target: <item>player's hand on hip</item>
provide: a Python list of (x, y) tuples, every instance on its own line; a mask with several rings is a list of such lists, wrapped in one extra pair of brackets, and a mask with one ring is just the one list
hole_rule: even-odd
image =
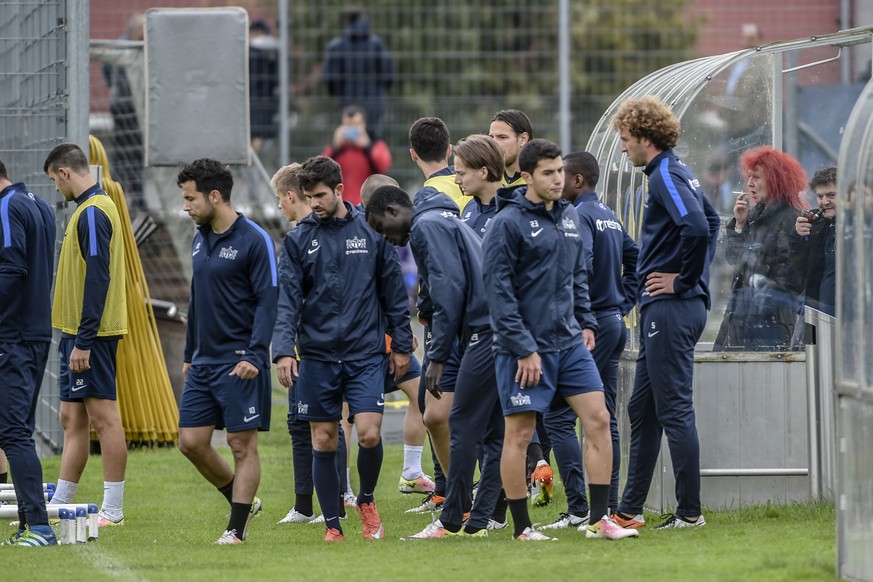
[(645, 283), (645, 290), (653, 297), (666, 294), (675, 294), (674, 281), (678, 277), (678, 273), (668, 273), (652, 272), (647, 277)]
[(293, 387), (294, 379), (297, 375), (297, 362), (296, 358), (289, 356), (283, 356), (276, 361), (277, 371), (277, 376), (280, 382), (284, 387), (288, 388)]
[(517, 360), (518, 364), (515, 380), (519, 384), (521, 389), (537, 385), (540, 380), (542, 372), (541, 359), (536, 351), (531, 354)]
[(243, 380), (255, 379), (259, 374), (259, 369), (251, 363), (247, 361), (239, 361), (236, 365), (232, 372), (228, 375), (232, 376), (236, 376)]
[(189, 362), (184, 362), (182, 367), (182, 371), (183, 379), (187, 379), (187, 376), (191, 367), (191, 363)]

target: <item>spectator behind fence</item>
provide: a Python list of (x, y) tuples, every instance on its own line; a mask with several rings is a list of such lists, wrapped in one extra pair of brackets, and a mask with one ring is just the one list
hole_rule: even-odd
[(733, 209), (734, 217), (726, 225), (726, 258), (734, 267), (732, 293), (713, 350), (777, 351), (790, 349), (791, 341), (801, 303), (800, 297), (803, 289), (803, 274), (792, 267), (790, 260), (790, 240), (797, 217), (807, 205), (801, 195), (806, 185), (806, 174), (798, 162), (789, 155), (765, 145), (746, 152), (740, 157), (741, 168), (748, 177), (747, 190), (738, 197)]
[[(113, 122), (113, 129), (109, 151), (110, 169), (113, 178), (122, 184), (129, 209), (144, 209), (142, 172), (144, 165), (143, 137), (139, 122), (127, 69), (123, 64), (104, 64), (103, 74), (110, 91), (110, 112)], [(128, 41), (143, 41), (145, 16), (142, 12), (136, 12), (130, 18), (127, 30), (120, 40)]]
[(279, 40), (271, 34), (270, 26), (264, 20), (255, 20), (250, 26), (249, 61), (249, 82), (251, 135), (253, 149), (258, 153), (264, 139), (273, 139), (278, 135), (279, 85), (278, 73), (279, 55)]
[(340, 166), (344, 180), (343, 199), (355, 206), (361, 204), (361, 187), (367, 178), (374, 174), (384, 174), (391, 168), (392, 158), (389, 148), (383, 140), (371, 136), (368, 130), (366, 114), (363, 108), (358, 106), (349, 106), (342, 110), (341, 123), (334, 132), (333, 140), (321, 154), (335, 160)]
[(796, 218), (794, 230), (790, 239), (793, 266), (796, 271), (805, 275), (804, 301), (806, 305), (835, 316), (836, 297), (835, 292), (836, 270), (835, 248), (836, 234), (835, 224), (837, 195), (836, 181), (837, 169), (834, 165), (816, 171), (809, 185), (818, 202), (818, 208), (812, 212), (805, 212)]
[(362, 10), (356, 7), (347, 9), (345, 16), (347, 25), (341, 36), (334, 38), (326, 47), (323, 69), (323, 79), (330, 95), (338, 99), (340, 107), (344, 108), (350, 105), (360, 105), (366, 112), (372, 134), (376, 140), (382, 136), (384, 107), (384, 95), (393, 83), (394, 75), (394, 65), (392, 57), (380, 38), (370, 32), (369, 24)]

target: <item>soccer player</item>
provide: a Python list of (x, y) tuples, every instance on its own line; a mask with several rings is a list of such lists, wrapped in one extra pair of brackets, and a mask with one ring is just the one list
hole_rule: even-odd
[(64, 433), (64, 445), (57, 488), (52, 500), (54, 504), (71, 503), (88, 459), (91, 425), (97, 433), (103, 458), (104, 494), (99, 521), (100, 526), (120, 525), (124, 522), (123, 502), (127, 447), (116, 399), (116, 355), (118, 342), (128, 331), (125, 286), (124, 246), (121, 219), (113, 202), (91, 175), (88, 159), (78, 146), (68, 143), (55, 146), (45, 161), (44, 170), (67, 201), (75, 201), (77, 207), (67, 225), (60, 254), (52, 311), (52, 325), (61, 331), (60, 348), (60, 418)]
[(15, 489), (20, 527), (3, 545), (36, 546), (56, 545), (57, 541), (48, 520), (43, 492), (43, 472), (33, 439), (36, 403), (48, 356), (52, 335), (50, 314), (54, 248), (56, 233), (54, 214), (47, 202), (29, 192), (24, 183), (10, 181), (5, 164), (0, 160), (0, 375), (3, 379), (0, 396), (0, 477), (5, 484), (7, 475), (7, 456), (15, 471)]
[[(314, 515), (313, 502), (312, 457), (312, 443), (309, 422), (297, 418), (297, 404), (290, 376), (291, 371), (290, 356), (277, 360), (277, 376), (282, 385), (288, 387), (288, 402), (287, 427), (292, 440), (292, 457), (295, 498), (294, 504), (289, 511), (278, 523), (309, 523), (320, 519)], [(302, 165), (296, 162), (279, 169), (271, 180), (271, 186), (277, 199), (279, 208), (287, 220), (296, 226), (303, 218), (311, 213), (309, 202), (300, 190), (297, 175)], [(348, 444), (340, 426), (339, 454), (337, 458), (338, 474), (342, 477), (346, 472), (347, 455), (344, 447)], [(344, 506), (340, 506), (340, 519), (345, 518)], [(280, 253), (280, 261), (287, 261), (287, 255)], [(274, 341), (277, 345), (281, 340)], [(284, 268), (280, 265), (280, 272)]]
[[(516, 188), (526, 185), (519, 168), (518, 155), (525, 144), (535, 138), (531, 121), (525, 113), (516, 109), (500, 110), (493, 116), (488, 135), (497, 141), (504, 153), (504, 171), (502, 179), (503, 186), (507, 188)], [(545, 458), (544, 447), (548, 448), (547, 435), (543, 422), (543, 414), (537, 414), (537, 426), (527, 450), (527, 463), (529, 479), (529, 492), (531, 503), (536, 506), (544, 506), (551, 502), (553, 475), (552, 469)]]
[[(425, 475), (421, 465), (421, 460), (426, 432), (418, 400), (419, 384), (421, 373), (421, 365), (414, 353), (410, 355), (410, 365), (405, 375), (397, 381), (390, 372), (386, 375), (385, 394), (400, 390), (407, 396), (408, 404), (403, 422), (404, 464), (398, 484), (398, 490), (403, 494), (418, 493), (428, 495), (434, 493), (435, 483), (429, 476)], [(373, 174), (367, 178), (361, 188), (361, 209), (365, 208), (374, 191), (382, 186), (400, 186), (395, 179), (383, 174)], [(408, 247), (400, 247), (396, 249), (400, 258), (402, 252), (408, 256), (409, 251)], [(417, 348), (417, 343), (413, 337), (413, 349)], [(390, 337), (386, 337), (386, 341), (390, 347)], [(351, 435), (347, 429), (347, 439)]]
[(502, 479), (514, 525), (514, 538), (524, 541), (548, 541), (554, 539), (533, 528), (528, 514), (525, 463), (525, 453), (536, 425), (536, 412), (545, 413), (555, 397), (562, 396), (582, 420), (587, 446), (586, 465), (591, 481), (591, 521), (585, 536), (615, 539), (632, 536), (638, 532), (621, 528), (606, 515), (612, 455), (609, 434), (609, 419), (601, 382), (589, 350), (594, 347), (597, 324), (591, 312), (578, 215), (574, 207), (561, 198), (564, 180), (560, 148), (545, 140), (537, 139), (528, 142), (519, 154), (519, 165), (528, 189), (515, 189), (499, 196), (499, 210), (484, 238), (484, 279), (495, 337), (497, 382), (505, 419), (505, 437), (501, 465)]
[[(260, 462), (257, 446), (257, 432), (270, 430), (271, 392), (269, 346), (277, 311), (278, 279), (274, 248), (269, 236), (261, 227), (233, 209), (231, 198), (233, 179), (230, 170), (217, 160), (204, 157), (182, 168), (177, 177), (183, 200), (183, 208), (198, 226), (192, 245), (193, 270), (183, 369), (185, 380), (180, 406), (179, 448), (203, 476), (224, 495), (230, 505), (229, 523), (215, 544), (224, 545), (238, 544), (245, 540), (250, 519), (260, 511), (261, 503), (256, 494), (260, 479)], [(212, 446), (211, 439), (215, 428), (226, 428), (228, 444), (233, 454), (234, 471)]]
[(508, 187), (520, 186), (525, 184), (520, 171), (518, 160), (519, 153), (526, 143), (535, 138), (531, 121), (525, 113), (516, 109), (499, 110), (492, 118), (488, 135), (497, 141), (504, 153), (504, 165), (503, 186)]
[[(465, 194), (472, 196), (472, 200), (461, 211), (461, 221), (470, 226), (480, 238), (484, 237), (488, 225), (497, 212), (496, 199), (497, 191), (502, 187), (503, 169), (503, 152), (494, 139), (486, 135), (471, 135), (458, 142), (454, 149), (455, 182)], [(501, 168), (496, 180), (491, 167), (496, 156)]]
[[(596, 345), (591, 352), (603, 383), (606, 406), (610, 415), (610, 430), (612, 441), (612, 472), (609, 495), (609, 507), (614, 510), (618, 505), (618, 484), (620, 461), (620, 450), (616, 408), (617, 382), (620, 358), (625, 346), (627, 333), (623, 318), (634, 306), (637, 288), (636, 267), (639, 251), (638, 246), (626, 232), (613, 212), (599, 201), (595, 190), (599, 177), (599, 168), (596, 158), (588, 152), (573, 152), (564, 157), (564, 186), (562, 197), (576, 207), (579, 219), (583, 258), (587, 276), (592, 311), (597, 321)], [(543, 529), (574, 527), (584, 530), (589, 521), (581, 448), (576, 433), (577, 415), (564, 403), (559, 403), (544, 415), (545, 425), (565, 488), (569, 510)]]
[[(432, 339), (427, 353), (429, 363), (425, 374), (428, 391), (439, 395), (443, 372), (457, 341), (462, 345), (460, 366), (456, 374), (455, 396), (449, 419), (451, 428), (451, 469), (448, 473), (447, 493), (440, 518), (419, 533), (404, 539), (428, 539), (460, 533), (472, 482), (480, 441), (484, 447), (484, 459), (478, 493), (464, 531), (468, 535), (485, 535), (500, 490), (499, 461), (502, 436), (501, 413), (498, 405), (488, 313), (482, 285), (481, 243), (475, 233), (457, 219), (452, 201), (446, 196), (438, 193), (428, 198), (421, 198), (414, 208), (406, 193), (398, 188), (385, 187), (376, 192), (369, 208), (368, 220), (376, 230), (384, 233), (389, 241), (402, 244), (409, 239), (423, 281), (430, 291), (433, 300)], [(490, 176), (499, 182), (502, 154), (490, 138), (483, 136), (495, 163), (486, 168)]]
[[(444, 193), (456, 203), (458, 210), (463, 209), (473, 198), (464, 194), (455, 182), (455, 169), (447, 163), (451, 152), (450, 133), (445, 123), (437, 117), (424, 117), (415, 121), (409, 129), (410, 155), (426, 179), (423, 186), (412, 199), (414, 203), (431, 197), (437, 193)], [(441, 510), (446, 491), (446, 474), (449, 470), (450, 450), (449, 416), (454, 397), (455, 375), (460, 363), (460, 346), (455, 347), (445, 367), (439, 399), (426, 389), (425, 383), (421, 382), (419, 402), (431, 442), (434, 459), (434, 474), (435, 488), (434, 493), (423, 501), (421, 505), (407, 511), (417, 513)], [(425, 355), (429, 350), (431, 331), (429, 323), (433, 315), (433, 307), (426, 284), (421, 282), (417, 307), (419, 319), (425, 326)], [(427, 370), (428, 360), (426, 355), (422, 367)]]
[[(384, 381), (386, 362), (397, 379), (405, 375), (413, 345), (406, 294), (395, 250), (368, 226), (360, 210), (342, 201), (342, 176), (339, 166), (331, 159), (319, 155), (306, 161), (298, 174), (299, 185), (314, 211), (286, 236), (282, 247), (289, 257), (281, 276), (282, 310), (278, 319), (281, 325), (295, 324), (295, 333), (280, 334), (284, 340), (273, 348), (274, 359), (299, 353), (300, 362), (290, 357), (290, 377), (296, 392), (299, 418), (310, 421), (313, 441), (313, 479), (327, 528), (325, 541), (342, 541), (344, 537), (339, 518), (340, 481), (335, 468), (338, 438), (337, 423), (341, 418), (344, 399), (355, 419), (359, 443), (357, 462), (361, 485), (357, 502), (365, 539), (382, 539), (384, 530), (373, 498), (384, 454), (380, 434), (384, 400)], [(393, 338), (389, 362), (385, 361), (385, 333)]]
[(642, 226), (638, 266), (640, 318), (640, 348), (636, 366), (635, 385), (627, 408), (631, 426), (631, 445), (627, 479), (620, 504), (613, 519), (625, 528), (638, 528), (646, 525), (642, 513), (661, 446), (661, 435), (666, 433), (676, 484), (677, 510), (657, 528), (698, 527), (705, 525), (700, 506), (699, 444), (692, 397), (694, 348), (704, 328), (710, 297), (708, 288), (709, 270), (719, 229), (719, 218), (690, 170), (673, 152), (681, 131), (679, 122), (667, 106), (656, 97), (647, 96), (623, 101), (612, 120), (612, 128), (620, 133), (622, 151), (634, 166), (643, 167), (648, 179), (648, 190)]

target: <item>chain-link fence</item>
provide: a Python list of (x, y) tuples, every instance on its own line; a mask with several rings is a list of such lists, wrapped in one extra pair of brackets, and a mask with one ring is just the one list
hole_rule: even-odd
[[(52, 203), (59, 200), (53, 184), (42, 171), (44, 161), (50, 150), (60, 142), (85, 138), (87, 92), (79, 90), (79, 81), (84, 78), (84, 53), (77, 55), (67, 47), (83, 46), (78, 37), (87, 38), (87, 12), (73, 4), (21, 0), (16, 2), (0, 2), (0, 158), (5, 163), (11, 180), (25, 182), (31, 191)], [(36, 440), (40, 447), (49, 450), (60, 450), (63, 437), (58, 418), (58, 359), (56, 349), (51, 349), (36, 414)], [(57, 253), (66, 222), (65, 203), (57, 202)]]
[[(487, 132), (492, 115), (500, 109), (520, 108), (532, 119), (535, 134), (583, 150), (595, 125), (618, 94), (648, 73), (668, 65), (726, 48), (738, 49), (798, 30), (831, 32), (837, 23), (816, 31), (808, 20), (837, 14), (837, 0), (797, 8), (791, 20), (777, 21), (769, 11), (745, 11), (747, 0), (728, 7), (708, 1), (692, 5), (686, 0), (594, 0), (584, 3), (555, 0), (533, 3), (457, 0), (421, 5), (395, 0), (373, 0), (356, 9), (349, 0), (304, 0), (289, 2), (255, 0), (239, 3), (248, 10), (251, 24), (249, 73), (253, 151), (262, 167), (234, 167), (236, 207), (262, 222), (278, 241), (287, 227), (272, 207), (274, 203), (266, 179), (282, 162), (281, 61), (289, 63), (287, 117), (288, 160), (302, 161), (321, 152), (331, 142), (343, 105), (360, 104), (368, 113), (369, 128), (385, 140), (394, 158), (389, 173), (411, 192), (424, 180), (408, 154), (408, 128), (417, 117), (436, 115), (446, 120), (455, 141), (471, 133)], [(144, 94), (141, 14), (151, 3), (137, 0), (121, 4), (92, 1), (92, 39), (119, 39), (109, 42), (92, 40), (91, 95), (92, 132), (104, 139), (111, 160), (113, 176), (124, 184), (136, 222), (140, 251), (153, 296), (186, 308), (190, 275), (187, 251), (193, 230), (190, 220), (181, 212), (173, 168), (142, 168), (142, 122)], [(835, 65), (829, 78), (819, 75), (804, 84), (836, 83), (840, 76)], [(561, 25), (567, 33), (565, 66), (561, 68)], [(759, 36), (749, 39), (747, 22), (757, 20)], [(799, 148), (802, 136), (785, 144), (791, 152)], [(162, 6), (180, 6), (186, 3), (170, 1)], [(191, 151), (187, 162), (201, 155)]]

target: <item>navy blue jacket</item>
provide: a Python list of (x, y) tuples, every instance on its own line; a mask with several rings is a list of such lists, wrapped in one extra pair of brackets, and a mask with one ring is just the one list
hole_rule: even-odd
[(468, 225), (480, 238), (484, 238), (487, 227), (496, 214), (497, 210), (497, 197), (495, 196), (488, 205), (484, 205), (477, 196), (466, 205), (461, 214), (461, 221)]
[(385, 333), (392, 337), (392, 352), (412, 353), (412, 334), (409, 322), (408, 300), (397, 254), (394, 248), (368, 226), (363, 213), (344, 201), (348, 214), (342, 219), (321, 220), (311, 214), (284, 237), (283, 251), (288, 256), (281, 261), (280, 284), (280, 312), (274, 329), (272, 351), (273, 361), (285, 356), (295, 356), (295, 347), (300, 356), (325, 361), (338, 361), (362, 359), (386, 352)]
[(51, 289), (54, 270), (53, 263), (56, 229), (53, 211), (47, 202), (29, 192), (23, 183), (15, 183), (0, 191), (0, 342), (10, 343), (31, 342), (49, 342), (52, 338), (51, 311)]
[(383, 100), (385, 91), (392, 85), (394, 78), (394, 64), (392, 56), (379, 37), (371, 33), (367, 20), (362, 18), (348, 25), (341, 36), (332, 39), (326, 48), (322, 75), (330, 95), (339, 98), (341, 106), (358, 105), (365, 109), (368, 123), (372, 128), (379, 126), (384, 108)]
[(269, 350), (270, 340), (277, 313), (278, 287), (278, 271), (274, 247), (270, 236), (259, 226), (238, 212), (238, 218), (229, 229), (220, 234), (215, 234), (209, 224), (198, 227), (192, 246), (193, 273), (188, 314), (188, 325), (184, 361), (193, 365), (234, 363), (240, 361), (247, 361), (262, 370), (269, 367)]
[(686, 165), (676, 157), (672, 149), (660, 153), (648, 163), (644, 170), (648, 178), (648, 189), (641, 231), (640, 253), (637, 270), (640, 295), (639, 301), (641, 306), (653, 300), (672, 298), (669, 294), (652, 297), (645, 291), (645, 278), (652, 272), (679, 273), (674, 282), (675, 294), (684, 299), (703, 297), (709, 310), (711, 302), (709, 287), (709, 265), (714, 255), (720, 220), (716, 211), (703, 193), (697, 180)]
[(489, 316), (482, 275), (482, 251), (481, 242), (474, 232), (457, 218), (457, 204), (444, 194), (438, 193), (416, 205), (411, 228), (411, 246), (421, 278), (427, 285), (433, 304), (433, 314), (431, 318), (432, 340), (426, 356), (432, 361), (445, 362), (451, 354), (453, 342), (457, 339), (463, 339), (474, 333), (486, 330), (489, 326)]
[[(110, 282), (110, 242), (112, 234), (112, 226), (109, 218), (99, 207), (91, 206), (79, 217), (77, 228), (80, 249), (86, 264), (83, 305), (80, 325), (77, 332), (75, 346), (80, 349), (87, 350), (91, 348), (93, 341), (98, 340), (97, 335), (104, 310)], [(76, 204), (80, 205), (93, 195), (107, 195), (99, 184), (94, 184), (75, 199)], [(63, 337), (74, 337), (63, 332)], [(109, 340), (114, 338), (105, 337), (100, 340)]]
[(592, 311), (598, 313), (617, 312), (624, 316), (632, 309), (636, 301), (637, 287), (636, 267), (639, 254), (639, 248), (633, 239), (628, 235), (612, 210), (599, 202), (596, 192), (588, 192), (580, 195), (575, 202), (580, 221), (584, 260), (586, 267)]
[(498, 211), (488, 228), (483, 244), (484, 279), (495, 338), (495, 350), (522, 358), (536, 352), (543, 353), (560, 351), (582, 342), (582, 328), (598, 331), (596, 319), (591, 311), (578, 214), (573, 206), (564, 200), (555, 201), (551, 212), (541, 203), (536, 204), (525, 198), (526, 186), (507, 191), (501, 190), (497, 196)]
[[(429, 322), (433, 315), (433, 303), (430, 297), (430, 293), (424, 280), (419, 276), (419, 290), (416, 308), (418, 317), (425, 322)], [(441, 193), (438, 189), (430, 185), (425, 185), (417, 191), (413, 198), (413, 202), (416, 206), (426, 200), (436, 195)], [(443, 176), (451, 176), (455, 174), (454, 166), (451, 165), (430, 175), (427, 179)], [(454, 211), (457, 212), (457, 204)]]

